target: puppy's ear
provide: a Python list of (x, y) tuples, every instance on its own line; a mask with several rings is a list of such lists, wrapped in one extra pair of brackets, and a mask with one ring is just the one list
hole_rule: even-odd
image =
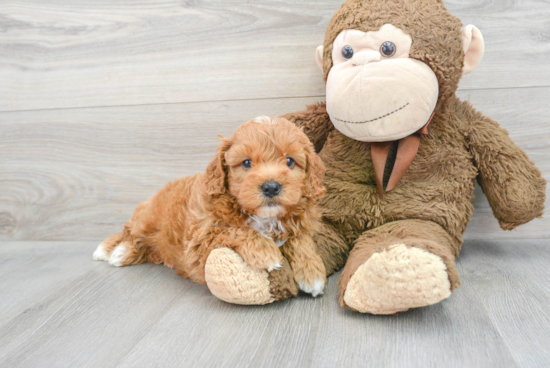
[(225, 153), (228, 151), (232, 144), (231, 138), (222, 138), (222, 143), (219, 147), (215, 158), (208, 166), (205, 173), (205, 177), (206, 193), (211, 196), (223, 195), (227, 189), (227, 167), (225, 161)]
[(306, 192), (315, 199), (319, 199), (325, 194), (326, 190), (323, 185), (323, 181), (325, 172), (325, 167), (322, 161), (319, 157), (315, 152), (313, 147), (311, 143), (307, 150), (306, 148), (307, 157), (306, 180)]

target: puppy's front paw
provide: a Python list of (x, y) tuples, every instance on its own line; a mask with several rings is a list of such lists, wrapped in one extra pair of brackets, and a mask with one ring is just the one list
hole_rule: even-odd
[(258, 269), (264, 269), (270, 272), (281, 268), (282, 256), (280, 252), (277, 248), (273, 249), (262, 247), (264, 248), (250, 250), (247, 248), (239, 248), (235, 250), (239, 253), (245, 262), (252, 267)]
[(264, 269), (270, 272), (274, 270), (279, 270), (281, 267), (281, 254), (258, 254), (254, 257), (249, 257), (247, 258), (243, 257), (246, 263), (255, 268), (260, 269)]
[(291, 263), (292, 269), (293, 267), (295, 281), (303, 292), (308, 293), (315, 297), (322, 294), (326, 283), (326, 271), (322, 260), (316, 253), (307, 257), (296, 257)]
[(308, 283), (304, 280), (300, 282), (299, 283), (300, 290), (306, 293), (310, 294), (314, 297), (318, 296), (323, 294), (325, 285), (326, 283), (326, 279), (318, 279), (314, 280), (310, 283)]
[(281, 269), (282, 265), (281, 266), (280, 260), (277, 260), (273, 261), (268, 261), (267, 264), (266, 268), (268, 272), (270, 272), (274, 270), (278, 270)]

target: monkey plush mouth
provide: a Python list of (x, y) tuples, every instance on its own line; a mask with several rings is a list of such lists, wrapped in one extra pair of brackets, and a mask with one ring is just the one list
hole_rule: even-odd
[(347, 124), (363, 124), (379, 120), (386, 117), (394, 114), (405, 108), (410, 104), (408, 103), (406, 103), (406, 104), (399, 108), (391, 112), (377, 118), (365, 121), (359, 122), (348, 121), (334, 117), (336, 118), (333, 118)]

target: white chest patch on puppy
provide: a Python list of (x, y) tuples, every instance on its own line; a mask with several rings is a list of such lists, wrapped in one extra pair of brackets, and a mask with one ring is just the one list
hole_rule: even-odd
[[(285, 230), (280, 220), (276, 217), (261, 217), (253, 215), (250, 215), (247, 221), (248, 225), (265, 237), (271, 239), (275, 241), (276, 245), (280, 247), (286, 243), (287, 239), (281, 240), (275, 240), (273, 239), (278, 237), (279, 235), (285, 232)], [(274, 236), (270, 236), (269, 234), (274, 234)]]

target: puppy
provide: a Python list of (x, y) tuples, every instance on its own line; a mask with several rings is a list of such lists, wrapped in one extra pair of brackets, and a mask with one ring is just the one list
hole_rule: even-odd
[(315, 296), (322, 294), (326, 280), (325, 268), (311, 237), (318, 225), (320, 216), (318, 201), (325, 191), (322, 183), (325, 169), (307, 136), (293, 124), (284, 118), (271, 118), (263, 116), (242, 124), (231, 138), (223, 138), (216, 158), (210, 163), (205, 173), (179, 179), (168, 184), (147, 201), (138, 204), (123, 231), (108, 238), (98, 246), (93, 256), (95, 260), (107, 261), (114, 266), (124, 266), (146, 262), (162, 263), (176, 270), (178, 274), (200, 283), (205, 283), (205, 264), (210, 252), (216, 248), (227, 247), (236, 251), (249, 266), (270, 271), (280, 268), (283, 255), (289, 260), (295, 279), (301, 290)]

